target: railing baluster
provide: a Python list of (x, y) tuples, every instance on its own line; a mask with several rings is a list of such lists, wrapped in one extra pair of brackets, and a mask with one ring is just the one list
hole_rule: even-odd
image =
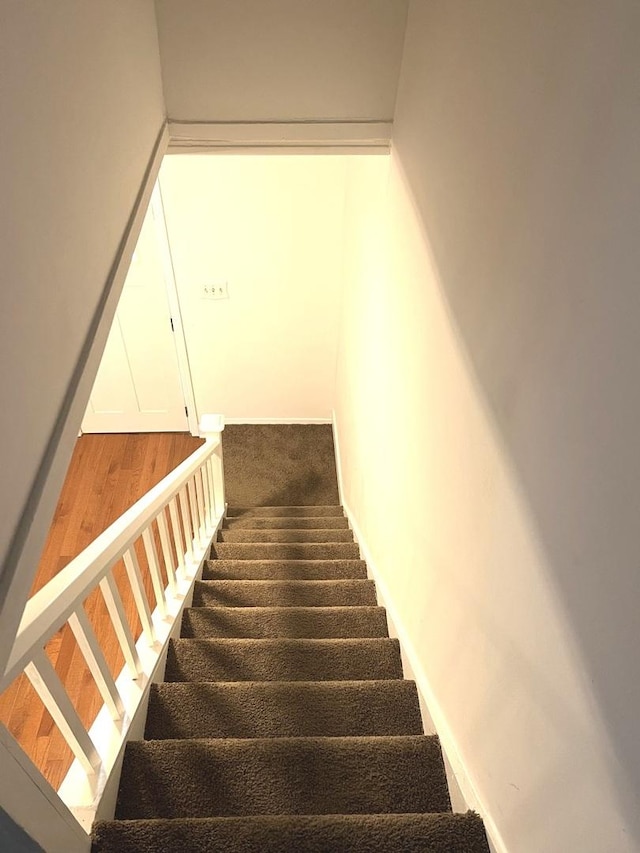
[(123, 604), (115, 580), (110, 572), (100, 581), (100, 587), (112, 624), (126, 663), (134, 679), (138, 677), (140, 671), (140, 662), (134, 639), (129, 626)]
[(210, 487), (207, 470), (206, 461), (200, 469), (200, 474), (202, 479), (205, 513), (205, 525), (206, 531), (210, 531), (213, 523), (213, 511), (211, 499)]
[(187, 484), (192, 523), (193, 523), (193, 545), (195, 551), (200, 545), (200, 533), (197, 512), (197, 507), (194, 480), (195, 479), (192, 475)]
[(207, 508), (207, 529), (210, 530), (214, 523), (215, 513), (215, 509), (210, 480), (208, 466), (208, 460), (206, 460), (200, 470), (202, 475), (205, 498), (205, 504)]
[(204, 499), (201, 472), (199, 468), (195, 473), (194, 477), (197, 500), (197, 506), (198, 514), (200, 539), (201, 543), (204, 542), (204, 538), (206, 534), (207, 523), (206, 518), (206, 509)]
[(221, 514), (216, 504), (216, 500), (213, 477), (211, 457), (206, 460), (205, 467), (206, 477), (208, 484), (211, 502), (212, 518), (212, 523), (214, 523)]
[(93, 775), (101, 764), (101, 759), (61, 681), (45, 652), (41, 649), (25, 668), (24, 672), (41, 699), (70, 748), (88, 775)]
[(153, 645), (155, 639), (155, 635), (151, 619), (151, 614), (148, 602), (144, 588), (139, 563), (133, 546), (123, 554), (123, 558), (129, 579), (135, 603), (141, 622), (143, 631), (148, 641), (149, 645)]
[(177, 568), (184, 572), (185, 568), (185, 556), (186, 550), (180, 525), (178, 514), (177, 499), (175, 497), (170, 500), (169, 507), (171, 525), (177, 557)]
[(162, 617), (166, 616), (167, 612), (164, 588), (155, 544), (151, 527), (149, 526), (144, 530), (142, 535), (143, 543), (148, 563), (158, 609)]
[(156, 518), (160, 537), (163, 556), (168, 579), (168, 583), (171, 594), (175, 596), (177, 592), (176, 576), (174, 567), (166, 518), (164, 508)]
[(90, 622), (82, 604), (69, 618), (68, 623), (75, 637), (81, 652), (94, 679), (105, 704), (114, 720), (120, 720), (124, 711), (122, 699), (110, 671)]
[(189, 509), (186, 485), (180, 492), (180, 507), (186, 546), (185, 552), (189, 561), (193, 561), (194, 556), (193, 549), (193, 541), (191, 531), (189, 516)]

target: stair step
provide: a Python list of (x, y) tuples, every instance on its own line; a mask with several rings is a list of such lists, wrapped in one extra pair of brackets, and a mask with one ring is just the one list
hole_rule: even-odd
[(314, 580), (367, 579), (366, 562), (361, 560), (206, 560), (203, 575), (203, 580)]
[(400, 680), (378, 680), (374, 681), (310, 682), (163, 683), (152, 685), (145, 734), (145, 739), (186, 738), (256, 738), (298, 736), (357, 736), (421, 734), (423, 730), (415, 682)]
[(398, 640), (389, 638), (345, 639), (179, 639), (170, 641), (164, 681), (324, 681), (402, 679), (402, 668)]
[(236, 518), (240, 517), (244, 518), (265, 516), (270, 517), (293, 517), (295, 516), (308, 518), (322, 516), (339, 517), (344, 517), (343, 507), (336, 505), (299, 505), (297, 506), (264, 506), (242, 507), (229, 507), (226, 514), (227, 518)]
[(352, 542), (346, 543), (259, 543), (248, 544), (221, 542), (212, 543), (211, 552), (211, 558), (232, 559), (275, 559), (279, 560), (298, 559), (360, 559), (358, 544)]
[(388, 636), (385, 608), (370, 606), (318, 607), (295, 607), (211, 607), (186, 609), (183, 615), (181, 637), (186, 638), (226, 637), (231, 638), (367, 638)]
[(116, 810), (116, 819), (167, 818), (278, 814), (356, 814), (442, 812), (451, 811), (442, 756), (437, 737), (420, 735), (390, 737), (211, 739), (132, 741), (126, 747)]
[(377, 602), (374, 582), (369, 580), (218, 580), (196, 582), (192, 602), (194, 607), (224, 606), (229, 607), (268, 606), (376, 606)]
[(93, 828), (93, 850), (97, 853), (140, 853), (144, 851), (161, 851), (165, 853), (186, 853), (190, 851), (237, 853), (376, 853), (490, 853), (482, 821), (473, 811), (465, 814), (438, 813), (413, 814), (321, 815), (267, 815), (219, 818), (97, 822)]
[(290, 517), (284, 516), (276, 517), (252, 516), (250, 517), (225, 518), (223, 522), (223, 529), (238, 529), (243, 528), (266, 529), (292, 528), (305, 529), (348, 529), (348, 519), (343, 516)]
[(258, 543), (314, 543), (353, 542), (353, 532), (348, 529), (261, 529), (240, 528), (228, 530), (222, 530), (219, 534), (219, 542)]

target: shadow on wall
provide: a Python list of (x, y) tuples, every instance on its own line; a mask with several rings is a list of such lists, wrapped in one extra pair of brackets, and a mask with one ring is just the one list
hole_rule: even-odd
[(12, 820), (2, 808), (0, 808), (0, 849), (17, 853), (43, 853), (42, 848), (37, 844), (16, 824)]
[[(447, 99), (437, 95), (438, 81), (425, 75), (418, 115), (400, 99), (394, 141), (424, 231), (428, 236), (451, 318), (535, 526), (571, 635), (609, 741), (611, 778), (618, 789), (619, 804), (640, 843), (637, 793), (640, 788), (640, 740), (637, 734), (640, 703), (640, 673), (637, 650), (640, 645), (638, 546), (640, 458), (637, 448), (640, 387), (628, 368), (637, 363), (640, 338), (640, 290), (638, 286), (640, 205), (640, 114), (636, 108), (640, 13), (626, 4), (631, 14), (573, 16), (551, 35), (546, 21), (534, 21), (529, 31), (508, 32), (508, 16), (501, 36), (512, 36), (510, 57), (487, 52), (489, 28), (474, 30), (473, 13), (466, 17), (470, 31), (457, 33), (474, 74), (455, 73)], [(512, 79), (503, 66), (520, 51)]]

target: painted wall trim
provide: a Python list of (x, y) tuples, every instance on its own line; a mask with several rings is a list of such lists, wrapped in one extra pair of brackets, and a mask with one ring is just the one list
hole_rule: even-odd
[(477, 787), (461, 755), (458, 743), (432, 688), (415, 647), (404, 626), (402, 616), (394, 601), (392, 594), (375, 561), (353, 511), (344, 497), (344, 488), (339, 448), (339, 436), (336, 417), (334, 412), (333, 424), (339, 494), (347, 519), (359, 546), (362, 558), (366, 561), (368, 575), (375, 581), (379, 604), (386, 608), (390, 625), (390, 634), (396, 636), (400, 644), (405, 676), (415, 680), (418, 692), (426, 730), (432, 729), (438, 734), (445, 757), (455, 778), (460, 793), (468, 808), (476, 812), (482, 817), (492, 853), (510, 853), (493, 818), (478, 792)]
[(331, 418), (316, 418), (294, 417), (279, 417), (275, 418), (267, 417), (261, 417), (249, 418), (245, 417), (231, 418), (225, 416), (225, 425), (234, 424), (238, 425), (243, 424), (331, 424)]
[(247, 153), (259, 151), (311, 153), (325, 149), (339, 149), (340, 153), (350, 152), (381, 153), (389, 153), (393, 126), (391, 121), (357, 121), (353, 122), (337, 121), (261, 122), (203, 122), (169, 121), (169, 153), (243, 150)]
[(201, 143), (184, 144), (174, 144), (167, 152), (168, 155), (179, 154), (197, 154), (220, 155), (228, 154), (265, 155), (348, 155), (363, 154), (371, 156), (380, 155), (388, 156), (390, 152), (390, 145), (360, 145), (314, 144), (310, 145), (292, 144), (285, 145), (281, 144), (248, 145), (240, 144), (209, 145)]
[(51, 521), (85, 409), (88, 401), (120, 295), (169, 139), (167, 124), (165, 121), (160, 128), (152, 149), (146, 170), (100, 299), (95, 311), (42, 458), (7, 553), (0, 575), (0, 671), (4, 671), (38, 563), (39, 556)]
[(337, 418), (335, 408), (332, 412), (332, 426), (334, 449), (336, 469), (338, 489), (339, 499), (340, 505), (344, 507), (343, 479), (341, 461), (341, 456), (337, 423)]
[(164, 278), (174, 334), (174, 341), (182, 390), (187, 410), (187, 417), (190, 433), (195, 436), (200, 436), (199, 423), (199, 414), (197, 409), (182, 315), (168, 233), (160, 183), (159, 180), (155, 186), (151, 200), (151, 208), (154, 224), (156, 237)]

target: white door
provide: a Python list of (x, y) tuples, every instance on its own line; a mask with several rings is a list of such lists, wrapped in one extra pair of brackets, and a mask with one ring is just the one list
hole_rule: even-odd
[(82, 432), (123, 432), (188, 431), (184, 394), (182, 389), (171, 317), (158, 242), (151, 207), (146, 216), (118, 306), (82, 425)]

